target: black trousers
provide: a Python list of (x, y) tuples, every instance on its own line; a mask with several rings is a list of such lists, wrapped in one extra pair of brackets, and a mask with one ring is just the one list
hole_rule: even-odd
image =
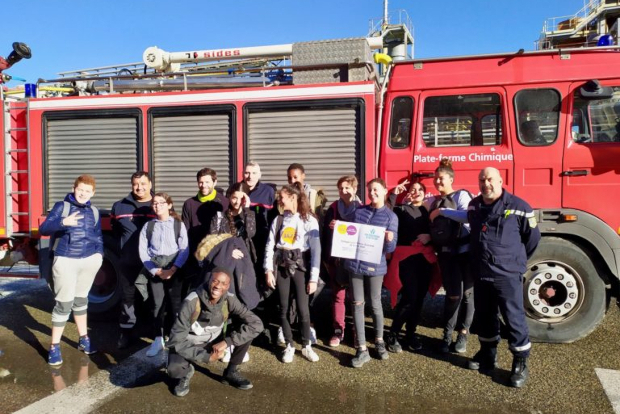
[(149, 278), (149, 287), (153, 300), (153, 305), (152, 312), (154, 319), (154, 336), (164, 336), (169, 334), (173, 323), (176, 316), (180, 310), (182, 301), (181, 291), (182, 287), (182, 281), (181, 272), (177, 272), (169, 280), (163, 280), (156, 276)]
[(406, 337), (409, 338), (413, 337), (419, 322), (424, 300), (429, 287), (432, 276), (432, 266), (421, 253), (411, 256), (400, 262), (399, 267), (399, 274), (402, 285), (400, 292), (401, 297), (396, 307), (395, 314), (390, 331), (393, 334), (399, 334), (404, 324), (406, 324)]
[(119, 281), (122, 291), (122, 307), (119, 319), (119, 324), (122, 329), (131, 329), (136, 325), (135, 302), (135, 296), (136, 290), (135, 281), (139, 273), (143, 267), (143, 263), (133, 264), (120, 263), (120, 270)]
[(294, 274), (284, 278), (282, 275), (286, 274), (286, 269), (279, 267), (276, 286), (278, 291), (280, 302), (280, 321), (287, 344), (293, 344), (293, 338), (291, 324), (289, 318), (289, 306), (291, 306), (291, 292), (293, 292), (296, 302), (297, 313), (302, 329), (302, 339), (303, 345), (310, 345), (310, 325), (309, 296), (306, 289), (306, 277), (304, 272), (297, 269)]
[[(171, 351), (168, 358), (168, 363), (167, 372), (169, 377), (175, 379), (180, 379), (186, 376), (189, 370), (190, 362), (181, 356)], [(235, 346), (230, 358), (229, 366), (236, 365), (240, 365), (244, 356), (250, 348), (251, 341), (239, 346)]]

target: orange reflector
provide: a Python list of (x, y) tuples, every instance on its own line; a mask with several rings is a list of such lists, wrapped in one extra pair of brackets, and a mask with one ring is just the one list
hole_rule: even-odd
[(577, 215), (573, 214), (563, 214), (561, 217), (561, 221), (566, 222), (576, 222), (578, 219)]

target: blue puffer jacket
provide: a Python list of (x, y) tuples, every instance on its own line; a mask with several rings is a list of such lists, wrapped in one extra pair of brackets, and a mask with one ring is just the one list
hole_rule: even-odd
[(81, 204), (76, 201), (72, 193), (68, 193), (64, 200), (70, 203), (69, 215), (79, 210), (81, 218), (76, 226), (64, 226), (62, 223), (63, 219), (62, 214), (64, 203), (60, 202), (55, 203), (50, 213), (40, 227), (39, 231), (41, 235), (48, 236), (54, 236), (58, 243), (54, 255), (73, 258), (85, 258), (97, 253), (103, 254), (103, 240), (100, 219), (95, 225), (95, 217), (93, 211), (90, 207), (90, 201), (86, 204)]
[(387, 264), (385, 254), (393, 252), (396, 248), (398, 236), (398, 218), (395, 213), (385, 206), (377, 209), (367, 205), (356, 209), (353, 222), (358, 223), (372, 225), (386, 228), (386, 230), (394, 232), (394, 239), (390, 242), (384, 241), (383, 252), (380, 263), (376, 264), (358, 260), (347, 259), (345, 263), (345, 267), (349, 272), (371, 276), (384, 276), (387, 272)]

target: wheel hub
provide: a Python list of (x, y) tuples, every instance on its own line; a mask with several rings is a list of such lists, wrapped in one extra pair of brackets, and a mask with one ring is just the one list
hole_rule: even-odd
[(526, 282), (525, 290), (526, 306), (539, 319), (555, 319), (559, 318), (564, 319), (568, 316), (576, 311), (581, 301), (580, 289), (582, 288), (580, 280), (575, 277), (576, 273), (566, 266), (556, 263), (542, 263), (535, 266), (531, 269), (532, 275)]

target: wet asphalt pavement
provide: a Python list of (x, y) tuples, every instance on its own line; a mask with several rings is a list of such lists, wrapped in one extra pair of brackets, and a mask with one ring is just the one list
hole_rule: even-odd
[[(64, 364), (58, 369), (51, 369), (46, 362), (53, 297), (43, 282), (23, 280), (12, 282), (0, 280), (0, 342), (0, 413), (13, 412), (41, 400), (36, 412), (91, 412), (106, 413), (146, 412), (192, 412), (199, 411), (242, 413), (313, 413), (336, 412), (373, 413), (390, 412), (453, 413), (612, 413), (613, 409), (595, 372), (596, 368), (620, 370), (620, 311), (613, 299), (604, 322), (588, 337), (576, 343), (560, 345), (535, 344), (530, 361), (530, 378), (525, 388), (518, 390), (506, 386), (512, 359), (504, 340), (500, 346), (498, 370), (490, 377), (464, 368), (479, 346), (472, 337), (465, 355), (450, 354), (445, 357), (433, 351), (441, 336), (440, 319), (442, 296), (427, 302), (419, 332), (424, 348), (420, 353), (391, 354), (388, 361), (373, 360), (360, 369), (349, 368), (349, 361), (353, 354), (350, 337), (337, 349), (322, 344), (329, 334), (318, 323), (319, 343), (316, 348), (321, 360), (315, 363), (307, 362), (298, 350), (293, 364), (280, 363), (270, 346), (252, 346), (250, 362), (242, 365), (241, 371), (255, 383), (251, 391), (240, 391), (218, 382), (226, 365), (220, 362), (198, 367), (188, 396), (180, 398), (174, 396), (163, 369), (151, 368), (127, 358), (148, 345), (149, 339), (141, 339), (128, 350), (116, 351), (115, 344), (118, 334), (116, 320), (90, 320), (91, 336), (101, 352), (89, 358), (76, 350), (77, 334), (74, 323), (67, 324), (62, 344)], [(59, 408), (44, 398), (51, 395), (65, 407)], [(148, 373), (138, 379), (137, 371)], [(116, 365), (124, 361), (121, 372)]]

